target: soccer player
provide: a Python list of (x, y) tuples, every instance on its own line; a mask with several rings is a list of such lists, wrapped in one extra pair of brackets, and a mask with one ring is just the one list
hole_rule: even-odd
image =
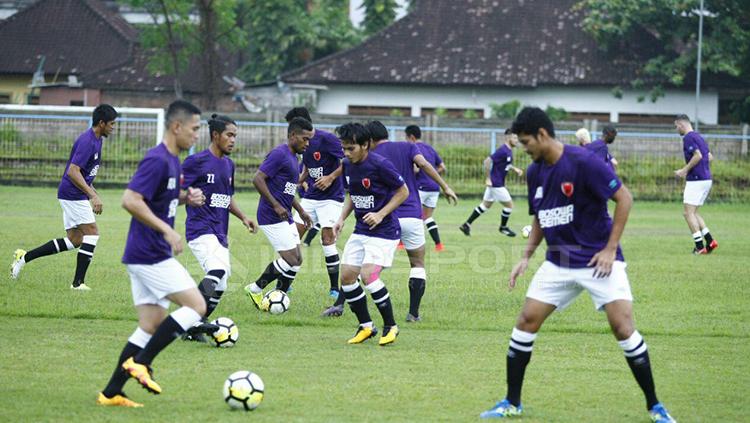
[(511, 133), (510, 129), (506, 129), (504, 143), (490, 156), (485, 159), (483, 164), (486, 174), (485, 183), (486, 187), (483, 200), (473, 211), (465, 223), (458, 228), (467, 236), (471, 236), (471, 224), (491, 207), (495, 201), (500, 202), (503, 206), (499, 231), (509, 237), (515, 237), (516, 233), (509, 228), (507, 224), (513, 209), (512, 197), (505, 186), (506, 173), (512, 169), (519, 177), (523, 174), (522, 170), (512, 165), (513, 157), (512, 149), (517, 145), (518, 140), (515, 134)]
[(16, 280), (25, 264), (35, 259), (78, 248), (75, 274), (70, 288), (81, 291), (87, 291), (91, 289), (85, 282), (85, 277), (99, 239), (99, 234), (95, 216), (101, 214), (103, 210), (102, 202), (93, 186), (93, 182), (100, 168), (103, 138), (112, 134), (117, 116), (116, 110), (108, 104), (101, 104), (94, 109), (92, 117), (92, 127), (80, 135), (74, 144), (58, 189), (58, 197), (63, 213), (63, 220), (66, 237), (52, 240), (28, 252), (22, 249), (15, 250), (11, 270), (11, 278)]
[(683, 151), (686, 165), (673, 173), (678, 177), (687, 179), (683, 196), (684, 210), (683, 215), (693, 236), (695, 246), (693, 250), (693, 254), (701, 255), (710, 253), (719, 246), (718, 242), (713, 238), (705, 222), (697, 210), (703, 205), (712, 187), (712, 177), (710, 169), (710, 162), (713, 158), (705, 141), (701, 135), (693, 130), (689, 117), (683, 114), (676, 117), (675, 124), (677, 131), (683, 138)]
[[(536, 272), (528, 289), (525, 303), (512, 331), (507, 358), (507, 396), (480, 416), (484, 418), (514, 417), (522, 413), (521, 390), (525, 372), (537, 334), (546, 318), (555, 310), (564, 310), (584, 290), (588, 291), (597, 309), (605, 311), (613, 333), (637, 382), (645, 394), (647, 407), (652, 420), (660, 422), (674, 421), (657, 399), (647, 347), (642, 337), (635, 328), (632, 313), (632, 297), (623, 257), (619, 244), (632, 204), (632, 198), (628, 190), (604, 162), (590, 160), (591, 155), (582, 148), (563, 144), (555, 139), (554, 127), (548, 116), (539, 108), (526, 107), (518, 115), (512, 126), (526, 152), (534, 160), (527, 170), (529, 213), (534, 216), (531, 233), (521, 260), (514, 266), (509, 278), (509, 288), (514, 289), (518, 279), (527, 269), (531, 257), (544, 237), (548, 246), (545, 261)], [(613, 220), (608, 214), (607, 203), (610, 198), (616, 203)]]
[(207, 204), (200, 208), (186, 206), (187, 216), (185, 227), (188, 245), (206, 274), (198, 287), (206, 303), (207, 309), (203, 323), (190, 328), (184, 338), (188, 340), (205, 341), (203, 333), (211, 333), (219, 328), (204, 322), (218, 306), (222, 296), (226, 289), (231, 270), (227, 238), (230, 213), (236, 216), (251, 234), (257, 232), (257, 224), (242, 212), (234, 198), (235, 165), (229, 157), (233, 151), (238, 129), (237, 124), (231, 118), (214, 114), (207, 122), (211, 141), (209, 148), (186, 158), (182, 165), (183, 176), (182, 189), (199, 188), (207, 198)]
[[(575, 133), (580, 145), (593, 153), (597, 157), (606, 163), (615, 171), (619, 162), (609, 153), (608, 145), (613, 143), (615, 140), (617, 135), (617, 131), (615, 127), (611, 125), (605, 125), (602, 131), (602, 139), (598, 139), (592, 142), (590, 135), (584, 127), (580, 129)], [(586, 136), (579, 137), (579, 133), (581, 130), (586, 131)]]
[(380, 277), (381, 270), (391, 266), (400, 234), (399, 222), (393, 212), (409, 196), (409, 190), (402, 177), (387, 159), (371, 151), (368, 144), (371, 136), (363, 125), (356, 123), (341, 125), (336, 131), (342, 142), (346, 158), (343, 163), (349, 194), (340, 217), (334, 227), (334, 235), (339, 235), (348, 216), (354, 211), (356, 222), (353, 234), (348, 239), (343, 252), (341, 275), (342, 290), (348, 304), (358, 320), (359, 324), (356, 334), (348, 340), (348, 344), (359, 344), (376, 335), (377, 331), (369, 314), (365, 292), (357, 281), (359, 275), (383, 319), (383, 333), (379, 341), (380, 346), (394, 343), (399, 332), (394, 317), (389, 292)]
[[(433, 218), (433, 214), (437, 205), (440, 189), (437, 183), (423, 172), (419, 171), (417, 174), (418, 192), (422, 207), (422, 219), (435, 245), (435, 250), (439, 252), (445, 250), (440, 238), (437, 224)], [(407, 141), (416, 145), (423, 156), (438, 173), (442, 176), (446, 170), (443, 160), (431, 145), (421, 142), (421, 129), (416, 125), (410, 125), (405, 128)]]
[[(327, 271), (329, 278), (329, 294), (335, 301), (339, 296), (339, 270), (340, 258), (335, 244), (336, 239), (333, 233), (333, 226), (341, 214), (344, 198), (341, 161), (344, 155), (340, 140), (333, 134), (319, 129), (314, 129), (314, 134), (302, 156), (303, 168), (299, 179), (300, 184), (306, 183), (307, 187), (299, 204), (311, 218), (314, 225), (320, 228), (321, 242)], [(312, 123), (308, 110), (303, 107), (295, 107), (286, 114), (287, 123), (296, 117), (303, 118)], [(299, 215), (295, 214), (295, 220), (300, 237), (304, 236), (307, 228)]]
[(296, 117), (289, 122), (287, 133), (287, 143), (279, 145), (268, 154), (255, 175), (253, 183), (261, 196), (257, 211), (257, 221), (272, 246), (279, 254), (279, 258), (269, 263), (259, 278), (253, 283), (247, 285), (244, 290), (257, 308), (261, 311), (262, 290), (271, 282), (278, 279), (277, 289), (288, 291), (302, 263), (299, 233), (292, 219), (292, 207), (296, 210), (307, 227), (312, 226), (311, 218), (300, 205), (296, 198), (299, 176), (298, 160), (296, 154), (301, 154), (306, 150), (313, 135), (313, 125), (304, 118)]
[[(131, 282), (131, 289), (138, 316), (138, 326), (125, 345), (108, 385), (98, 396), (97, 404), (112, 406), (141, 407), (142, 405), (127, 398), (122, 391), (128, 377), (132, 377), (149, 392), (160, 395), (162, 388), (154, 381), (150, 365), (155, 357), (175, 339), (200, 320), (206, 311), (206, 304), (189, 273), (173, 256), (183, 251), (182, 237), (173, 229), (178, 205), (187, 202), (190, 206), (201, 207), (206, 201), (201, 189), (180, 190), (181, 169), (178, 154), (190, 148), (197, 140), (200, 127), (200, 109), (183, 100), (178, 100), (169, 105), (165, 118), (167, 126), (163, 142), (148, 151), (140, 163), (123, 196), (122, 205), (132, 216), (123, 257)], [(176, 303), (181, 307), (167, 315), (171, 301)]]

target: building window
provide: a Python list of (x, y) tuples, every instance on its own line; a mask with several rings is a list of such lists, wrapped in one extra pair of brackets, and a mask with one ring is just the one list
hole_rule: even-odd
[(0, 104), (7, 104), (11, 103), (11, 93), (4, 92), (0, 92)]
[(69, 103), (70, 106), (84, 106), (84, 102), (81, 100), (71, 100)]
[(371, 116), (411, 116), (411, 107), (397, 106), (372, 106), (350, 105), (348, 108), (348, 115)]
[(39, 105), (40, 103), (40, 96), (36, 94), (29, 94), (27, 97), (27, 104), (32, 105)]

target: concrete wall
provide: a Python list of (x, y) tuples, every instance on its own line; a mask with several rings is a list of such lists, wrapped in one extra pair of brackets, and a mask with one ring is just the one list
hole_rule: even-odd
[(40, 105), (54, 105), (69, 106), (73, 102), (81, 102), (81, 106), (98, 106), (101, 102), (101, 93), (99, 89), (79, 88), (73, 88), (62, 86), (57, 87), (45, 87), (40, 90)]
[(10, 104), (27, 104), (27, 96), (31, 90), (28, 86), (31, 82), (31, 75), (0, 75), (0, 94), (10, 94)]

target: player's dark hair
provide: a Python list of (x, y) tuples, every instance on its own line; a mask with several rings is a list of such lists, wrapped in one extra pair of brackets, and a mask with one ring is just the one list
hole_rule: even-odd
[(550, 137), (555, 137), (554, 126), (547, 114), (541, 109), (537, 107), (524, 107), (514, 120), (511, 129), (512, 133), (536, 136), (541, 128), (544, 128)]
[(313, 129), (311, 122), (301, 117), (293, 117), (289, 123), (288, 128), (287, 134), (288, 136), (294, 133), (298, 133), (305, 130), (308, 131), (312, 131)]
[(367, 123), (366, 128), (370, 134), (371, 138), (373, 142), (377, 142), (386, 139), (388, 139), (389, 135), (387, 129), (382, 122), (375, 120)]
[(510, 127), (508, 128), (504, 131), (504, 135), (509, 135), (513, 133), (511, 128)]
[(235, 121), (230, 118), (230, 117), (223, 115), (212, 114), (210, 119), (208, 120), (209, 134), (210, 137), (213, 137), (213, 133), (216, 132), (219, 134), (223, 133), (229, 124), (237, 125)]
[(194, 115), (201, 115), (201, 110), (190, 102), (183, 100), (176, 100), (169, 105), (167, 109), (165, 120), (166, 125), (169, 126), (173, 121), (178, 120), (184, 120)]
[(288, 123), (292, 121), (295, 117), (300, 117), (306, 120), (311, 123), (313, 122), (310, 116), (308, 109), (304, 107), (294, 107), (285, 115), (285, 119)]
[(414, 136), (417, 139), (421, 139), (421, 130), (419, 126), (415, 125), (409, 125), (404, 130), (407, 136), (412, 135), (410, 136)]
[(689, 123), (691, 123), (691, 121), (689, 117), (685, 114), (680, 114), (675, 117), (675, 121), (685, 121)]
[(370, 140), (371, 135), (366, 126), (359, 123), (352, 122), (340, 126), (335, 129), (335, 131), (343, 143), (348, 144), (357, 144), (361, 146), (367, 146)]
[(106, 125), (106, 123), (114, 121), (118, 117), (118, 113), (116, 111), (114, 107), (108, 104), (101, 104), (94, 109), (92, 116), (92, 126), (96, 126), (100, 121), (104, 121)]

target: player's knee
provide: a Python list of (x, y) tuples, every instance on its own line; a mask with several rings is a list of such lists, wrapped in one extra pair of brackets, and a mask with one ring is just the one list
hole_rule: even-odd
[(321, 240), (323, 245), (330, 245), (334, 244), (335, 240), (335, 238), (332, 229), (328, 228), (326, 228), (322, 230), (321, 235)]
[(516, 324), (516, 328), (525, 332), (532, 333), (537, 333), (543, 321), (539, 316), (534, 315), (534, 314), (524, 310), (518, 317)]
[(69, 236), (67, 237), (74, 246), (76, 248), (80, 247), (82, 243), (83, 238), (83, 234), (77, 231), (75, 233), (67, 235)]
[(632, 319), (628, 319), (624, 318), (614, 322), (611, 322), (610, 326), (614, 335), (618, 340), (622, 340), (627, 339), (633, 334), (634, 330), (634, 325)]

